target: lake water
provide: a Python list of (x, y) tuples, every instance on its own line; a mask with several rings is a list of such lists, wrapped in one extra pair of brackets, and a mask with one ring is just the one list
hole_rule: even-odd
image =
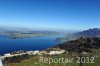
[(32, 50), (43, 50), (58, 44), (62, 43), (63, 42), (58, 42), (54, 40), (57, 38), (62, 36), (59, 36), (55, 35), (57, 36), (52, 36), (38, 37), (29, 38), (19, 39), (10, 39), (3, 36), (0, 36), (0, 55), (7, 53), (8, 53), (21, 50), (27, 50), (25, 51)]

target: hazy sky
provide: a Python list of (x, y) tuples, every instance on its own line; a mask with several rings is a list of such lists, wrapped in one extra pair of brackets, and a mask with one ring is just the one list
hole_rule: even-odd
[(36, 29), (57, 29), (80, 30), (92, 28), (100, 28), (100, 0), (0, 0), (0, 26), (22, 27)]

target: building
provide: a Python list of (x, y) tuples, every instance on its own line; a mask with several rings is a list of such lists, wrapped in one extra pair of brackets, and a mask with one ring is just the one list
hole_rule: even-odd
[(50, 51), (48, 54), (50, 55), (61, 54), (65, 52), (65, 50), (60, 50), (58, 51)]
[(11, 55), (9, 52), (8, 54), (4, 54), (5, 57), (10, 57)]

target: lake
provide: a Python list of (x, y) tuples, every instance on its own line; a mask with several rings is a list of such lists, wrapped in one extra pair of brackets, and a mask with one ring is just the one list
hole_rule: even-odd
[(3, 36), (0, 36), (0, 55), (7, 53), (14, 52), (15, 51), (24, 50), (28, 51), (33, 50), (43, 50), (58, 44), (63, 43), (61, 42), (55, 41), (56, 37), (57, 38), (62, 36), (57, 35), (59, 36), (55, 35), (57, 36), (50, 36), (36, 37), (31, 38), (17, 39), (10, 39)]

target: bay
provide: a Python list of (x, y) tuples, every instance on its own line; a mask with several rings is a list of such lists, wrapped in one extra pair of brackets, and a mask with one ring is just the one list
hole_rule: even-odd
[(55, 41), (56, 38), (61, 37), (61, 35), (56, 35), (54, 36), (50, 36), (36, 37), (31, 38), (17, 39), (10, 39), (4, 36), (0, 36), (0, 55), (7, 53), (8, 53), (21, 50), (29, 51), (34, 50), (43, 50), (51, 47), (58, 44), (63, 43), (61, 42)]

